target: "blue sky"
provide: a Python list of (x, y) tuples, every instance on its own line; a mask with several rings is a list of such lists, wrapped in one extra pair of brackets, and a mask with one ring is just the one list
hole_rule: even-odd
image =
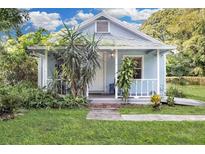
[(36, 8), (34, 9), (29, 9), (30, 18), (31, 18), (28, 22), (24, 27), (24, 31), (25, 33), (29, 32), (34, 31), (40, 27), (44, 28), (50, 31), (57, 31), (61, 29), (62, 27), (62, 21), (63, 21), (69, 26), (74, 26), (89, 18), (90, 18), (103, 10), (112, 16), (113, 16), (119, 19), (125, 23), (136, 27), (137, 28), (153, 13), (159, 10), (160, 9), (155, 8), (145, 9), (141, 8), (141, 9), (130, 8), (126, 9), (124, 8), (110, 9), (104, 9), (96, 8), (98, 9), (92, 8), (60, 8)]

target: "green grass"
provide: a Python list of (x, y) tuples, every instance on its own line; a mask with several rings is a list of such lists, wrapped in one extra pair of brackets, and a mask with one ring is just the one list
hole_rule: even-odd
[[(186, 98), (189, 98), (198, 100), (205, 101), (205, 86), (199, 85), (188, 85), (180, 86), (182, 85), (177, 85), (178, 88), (181, 89), (186, 96)], [(172, 85), (170, 84), (168, 84), (168, 87)]]
[(150, 106), (141, 106), (133, 107), (135, 106), (125, 107), (121, 108), (120, 111), (123, 114), (172, 114), (181, 115), (181, 114), (185, 115), (189, 114), (198, 115), (205, 115), (205, 107), (201, 107), (185, 106), (179, 106), (179, 105), (172, 107), (166, 105), (162, 105), (162, 107), (160, 111), (154, 111), (152, 107)]
[(75, 110), (33, 110), (26, 113), (22, 116), (20, 116), (13, 120), (5, 121), (0, 121), (0, 144), (205, 144), (205, 122), (139, 122), (117, 121), (101, 121), (85, 120), (88, 111), (85, 109), (77, 109)]

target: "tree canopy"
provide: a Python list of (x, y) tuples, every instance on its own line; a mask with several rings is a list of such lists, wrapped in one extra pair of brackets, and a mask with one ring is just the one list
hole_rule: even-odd
[(169, 44), (176, 45), (178, 53), (173, 55), (169, 55), (167, 61), (167, 71), (168, 75), (175, 75), (179, 74), (184, 75), (205, 75), (205, 9), (164, 9), (155, 13), (142, 25), (141, 30), (149, 35), (153, 36), (157, 39)]
[(14, 30), (16, 34), (16, 36), (20, 36), (22, 35), (21, 28), (22, 24), (25, 23), (28, 19), (29, 21), (29, 16), (28, 12), (24, 9), (10, 8), (0, 8), (0, 32), (4, 32), (8, 34), (9, 35), (10, 35), (10, 31)]

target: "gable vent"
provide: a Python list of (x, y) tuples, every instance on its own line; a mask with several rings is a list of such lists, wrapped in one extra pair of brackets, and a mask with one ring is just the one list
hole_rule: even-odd
[(109, 33), (109, 21), (103, 20), (99, 20), (97, 21), (96, 22), (96, 32), (99, 33)]

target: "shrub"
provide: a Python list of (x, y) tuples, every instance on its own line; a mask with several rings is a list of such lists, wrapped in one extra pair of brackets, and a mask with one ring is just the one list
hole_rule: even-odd
[(154, 94), (151, 98), (151, 102), (153, 103), (153, 107), (155, 110), (159, 110), (160, 108), (161, 103), (161, 99), (160, 95), (155, 94), (155, 96)]
[(168, 95), (166, 96), (180, 97), (181, 98), (185, 96), (183, 92), (176, 87), (170, 86), (172, 87), (169, 87), (166, 94)]
[(21, 97), (20, 97), (16, 95), (6, 94), (8, 95), (0, 95), (0, 116), (6, 114), (13, 114), (15, 110), (19, 107), (22, 101)]
[(86, 98), (82, 96), (77, 96), (75, 97), (71, 95), (68, 95), (64, 97), (60, 97), (59, 95), (53, 93), (47, 92), (41, 89), (37, 88), (33, 85), (29, 83), (21, 83), (14, 86), (8, 86), (10, 85), (4, 86), (0, 86), (0, 115), (7, 114), (13, 114), (16, 109), (21, 107), (29, 109), (32, 108), (37, 108), (35, 109), (44, 108), (77, 108), (85, 106), (87, 102)]
[(170, 106), (174, 106), (175, 105), (174, 102), (175, 104), (174, 96), (169, 95), (167, 98), (167, 104)]
[(123, 61), (119, 71), (118, 76), (117, 84), (120, 90), (121, 88), (122, 92), (122, 93), (124, 101), (127, 102), (129, 95), (129, 91), (131, 87), (132, 82), (134, 74), (134, 68), (136, 67), (137, 63), (135, 60), (129, 57), (126, 57)]
[(39, 89), (37, 89), (33, 91), (34, 93), (30, 95), (30, 100), (27, 100), (26, 104), (27, 106), (25, 107), (30, 108), (49, 108), (52, 103), (55, 99), (52, 95)]
[(181, 77), (167, 77), (166, 80), (168, 83), (174, 83), (184, 85), (183, 83), (193, 85), (205, 85), (205, 77), (201, 77), (189, 76), (185, 76)]
[(175, 78), (170, 82), (174, 84), (184, 85), (188, 85), (189, 83), (185, 78), (181, 77), (182, 78)]
[(63, 102), (64, 100), (64, 104), (63, 107), (68, 108), (79, 108), (85, 106), (86, 106), (87, 102), (87, 99), (86, 98), (82, 96), (78, 96), (74, 97), (73, 95), (67, 95), (66, 97), (65, 95)]

